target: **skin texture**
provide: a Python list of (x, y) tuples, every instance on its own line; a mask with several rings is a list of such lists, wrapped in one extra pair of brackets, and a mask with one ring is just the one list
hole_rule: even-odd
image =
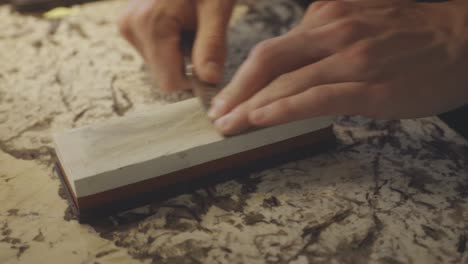
[[(408, 0), (315, 1), (308, 9), (301, 23), (287, 34), (263, 42), (256, 46), (231, 81), (215, 99), (209, 115), (223, 134), (233, 135), (252, 127), (263, 127), (323, 115), (360, 115), (384, 119), (411, 118), (439, 114), (468, 102), (468, 75), (465, 71), (468, 67), (468, 3), (463, 0), (438, 3), (418, 3)], [(164, 65), (168, 58), (157, 57), (153, 59)], [(276, 63), (280, 57), (281, 63)]]
[(183, 55), (181, 49), (181, 37), (184, 31), (197, 31), (192, 51), (192, 58), (197, 73), (202, 80), (213, 83), (217, 83), (222, 79), (224, 62), (226, 55), (226, 29), (236, 0), (131, 0), (126, 10), (119, 20), (119, 28), (122, 35), (135, 47), (146, 62), (153, 77), (162, 90), (171, 91), (191, 88), (183, 73)]

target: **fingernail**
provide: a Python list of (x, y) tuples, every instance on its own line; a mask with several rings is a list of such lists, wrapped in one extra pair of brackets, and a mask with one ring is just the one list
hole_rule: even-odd
[(225, 105), (226, 105), (224, 100), (220, 99), (215, 99), (217, 100), (213, 100), (212, 105), (208, 113), (208, 117), (213, 120), (219, 118), (223, 113)]
[(217, 128), (223, 131), (227, 130), (233, 118), (233, 113), (230, 113), (222, 117), (215, 121), (215, 123), (214, 123)]

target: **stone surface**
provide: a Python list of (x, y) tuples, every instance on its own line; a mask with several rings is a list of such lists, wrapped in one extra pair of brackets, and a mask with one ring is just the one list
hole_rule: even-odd
[[(282, 165), (165, 201), (118, 214), (87, 225), (80, 225), (71, 215), (58, 180), (51, 169), (54, 159), (50, 133), (156, 107), (192, 96), (189, 92), (165, 94), (152, 87), (142, 62), (135, 52), (118, 36), (114, 21), (124, 1), (110, 1), (89, 4), (76, 8), (72, 15), (60, 21), (50, 21), (13, 13), (4, 5), (0, 9), (0, 263), (276, 263), (468, 263), (466, 244), (468, 232), (468, 143), (434, 117), (415, 120), (391, 121), (376, 121), (358, 117), (341, 117), (337, 119), (335, 129), (339, 143), (337, 148), (317, 156)], [(231, 29), (231, 58), (228, 67), (231, 74), (253, 44), (262, 39), (283, 33), (300, 18), (301, 11), (287, 0), (257, 2)]]

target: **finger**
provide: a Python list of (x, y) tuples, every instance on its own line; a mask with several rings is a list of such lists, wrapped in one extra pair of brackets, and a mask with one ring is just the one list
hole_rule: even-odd
[(180, 48), (180, 35), (182, 30), (182, 26), (179, 20), (169, 16), (162, 18), (158, 18), (160, 12), (156, 10), (150, 11), (147, 10), (145, 15), (140, 15), (143, 17), (138, 24), (141, 29), (136, 33), (142, 44), (142, 48), (144, 56), (150, 70), (157, 82), (160, 89), (167, 91), (181, 90), (191, 88), (183, 73), (183, 57)]
[[(293, 71), (304, 66), (315, 62), (339, 51), (349, 46), (365, 36), (372, 36), (376, 30), (370, 25), (361, 22), (357, 20), (341, 20), (324, 26), (307, 31), (302, 31), (275, 38), (263, 43), (255, 48), (250, 56), (243, 64), (235, 75), (231, 82), (215, 98), (213, 102), (213, 106), (209, 114), (210, 118), (217, 119), (233, 109), (238, 105), (248, 99), (258, 91), (264, 87), (273, 80), (284, 73)], [(341, 66), (347, 65), (341, 61), (336, 63)]]
[(366, 69), (357, 64), (353, 65), (353, 60), (346, 64), (343, 63), (343, 55), (339, 54), (335, 54), (320, 61), (306, 66), (300, 69), (280, 76), (248, 100), (238, 106), (231, 112), (217, 120), (215, 124), (219, 131), (227, 135), (236, 134), (248, 128), (252, 125), (249, 119), (249, 113), (281, 99), (299, 94), (312, 87), (334, 83), (341, 83), (362, 80)]
[[(303, 34), (290, 34), (268, 40), (261, 43), (254, 48), (247, 59), (241, 66), (231, 81), (214, 99), (212, 103), (212, 107), (208, 114), (210, 118), (217, 119), (231, 110), (236, 106), (250, 97), (259, 90), (265, 86), (271, 81), (282, 73), (294, 70), (315, 60), (319, 57), (325, 56), (325, 51), (320, 49), (312, 49)], [(307, 54), (304, 52), (308, 47), (311, 52)], [(316, 50), (316, 54), (312, 53)]]
[(137, 20), (138, 14), (141, 14), (143, 8), (147, 8), (147, 6), (140, 4), (136, 0), (130, 1), (125, 10), (121, 15), (118, 20), (118, 24), (119, 30), (121, 34), (137, 51), (142, 57), (144, 57), (142, 44), (140, 40), (137, 36), (135, 32), (139, 30)]
[(341, 19), (353, 12), (353, 4), (343, 1), (335, 0), (337, 1), (317, 1), (310, 5), (305, 13), (303, 18), (301, 22), (299, 23), (298, 28), (304, 27), (309, 29), (322, 26), (331, 23), (335, 22), (339, 19)]
[[(415, 2), (413, 0), (388, 0), (384, 1), (366, 0), (331, 0), (327, 1), (317, 1), (310, 5), (304, 15), (304, 17), (297, 27), (292, 30), (297, 30), (304, 27), (308, 29), (323, 26), (330, 23), (333, 23), (341, 19), (349, 18), (355, 15), (361, 15), (369, 11), (376, 13), (375, 8), (384, 7), (396, 7), (396, 5), (404, 5)], [(383, 12), (388, 12), (388, 10), (384, 8)]]
[(348, 61), (348, 63), (343, 63), (343, 54), (335, 54), (315, 63), (311, 64), (289, 73), (283, 74), (257, 93), (243, 104), (250, 111), (264, 106), (285, 97), (288, 97), (302, 92), (311, 87), (333, 83), (337, 83), (359, 81), (364, 79), (366, 75), (365, 69), (365, 65), (359, 65), (353, 61)]
[(179, 42), (182, 25), (192, 18), (189, 14), (190, 8), (186, 8), (186, 13), (179, 13), (182, 4), (187, 4), (183, 0), (175, 0), (169, 5), (165, 2), (156, 2), (153, 0), (133, 0), (129, 8), (129, 18), (131, 26), (131, 37), (146, 63), (149, 69), (151, 75), (155, 80), (160, 88), (167, 91), (188, 88), (190, 87), (182, 72), (183, 61), (181, 52), (179, 49)]
[(357, 114), (361, 113), (366, 104), (366, 97), (363, 95), (366, 88), (365, 84), (360, 82), (353, 82), (351, 83), (344, 83), (330, 84), (309, 88), (305, 92), (281, 99), (256, 110), (249, 114), (249, 120), (251, 124), (262, 127), (275, 125), (320, 116), (346, 114)]
[(184, 75), (182, 69), (183, 69), (184, 61), (179, 46), (180, 43), (179, 36), (170, 38), (160, 39), (155, 39), (151, 42), (145, 45), (145, 52), (150, 70), (154, 75), (159, 85), (159, 88), (165, 91), (171, 91), (187, 89), (191, 88), (190, 84)]
[(216, 128), (224, 135), (234, 135), (244, 131), (248, 129), (252, 126), (249, 122), (247, 108), (239, 108), (235, 111), (233, 111), (215, 121), (214, 123)]
[(214, 0), (210, 1), (197, 1), (197, 21), (198, 25), (196, 39), (194, 44), (193, 59), (196, 71), (202, 80), (212, 83), (217, 83), (221, 81), (223, 74), (224, 63), (226, 56), (226, 32), (233, 6), (234, 1), (218, 0)]

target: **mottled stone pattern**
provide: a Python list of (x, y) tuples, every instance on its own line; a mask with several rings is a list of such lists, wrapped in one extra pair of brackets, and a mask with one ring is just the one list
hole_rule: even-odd
[[(391, 263), (468, 263), (466, 244), (468, 232), (468, 142), (457, 135), (436, 118), (398, 121), (376, 121), (359, 117), (339, 117), (336, 122), (337, 147), (317, 156), (277, 166), (171, 199), (118, 214), (87, 225), (80, 225), (71, 214), (59, 182), (52, 169), (54, 160), (51, 133), (155, 107), (190, 97), (190, 92), (165, 94), (152, 87), (141, 58), (118, 36), (114, 21), (124, 1), (110, 1), (89, 4), (75, 8), (72, 15), (62, 20), (49, 21), (34, 17), (17, 15), (4, 6), (0, 10), (0, 263)], [(260, 40), (286, 32), (301, 17), (301, 10), (288, 0), (257, 1), (231, 28), (229, 74), (233, 72), (252, 46)]]

